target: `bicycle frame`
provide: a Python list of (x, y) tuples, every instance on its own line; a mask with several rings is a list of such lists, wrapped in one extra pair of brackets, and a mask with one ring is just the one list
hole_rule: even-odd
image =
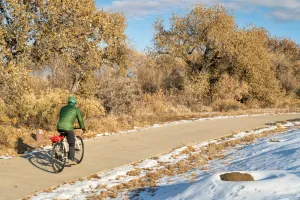
[[(66, 153), (69, 153), (69, 143), (67, 142), (67, 138), (65, 137), (62, 142), (63, 145), (66, 151)], [(79, 144), (79, 142), (76, 136), (75, 139), (75, 149), (80, 150), (81, 150), (81, 148)], [(68, 157), (66, 154), (65, 158), (68, 159)]]

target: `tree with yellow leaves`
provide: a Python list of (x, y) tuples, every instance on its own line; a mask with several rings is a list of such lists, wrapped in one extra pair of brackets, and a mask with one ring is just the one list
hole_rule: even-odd
[[(94, 71), (98, 69), (103, 65), (117, 65), (123, 68), (126, 57), (126, 36), (124, 32), (126, 27), (126, 21), (124, 15), (117, 13), (112, 13), (97, 9), (93, 0), (15, 0), (5, 0), (0, 2), (0, 15), (2, 18), (1, 28), (3, 44), (8, 53), (2, 51), (2, 55), (5, 62), (13, 61), (18, 63), (27, 61), (25, 64), (27, 68), (40, 68), (50, 67), (55, 74), (59, 68), (65, 68), (65, 77), (70, 76), (72, 81), (69, 89), (73, 92), (77, 92), (81, 85), (89, 76), (93, 76)], [(56, 60), (60, 60), (61, 66), (57, 66)]]
[(243, 29), (239, 29), (235, 22), (234, 17), (223, 7), (219, 5), (208, 7), (201, 5), (195, 5), (195, 7), (189, 11), (189, 13), (182, 17), (175, 15), (170, 19), (170, 29), (165, 29), (163, 22), (160, 18), (154, 25), (156, 32), (154, 39), (155, 52), (159, 55), (168, 55), (175, 59), (178, 58), (186, 62), (187, 67), (190, 77), (194, 77), (203, 74), (209, 74), (210, 89), (210, 97), (214, 97), (215, 87), (219, 86), (218, 82), (220, 81), (224, 74), (230, 75), (232, 81), (242, 84), (246, 84), (247, 91), (240, 92), (245, 95), (236, 100), (242, 101), (255, 99), (267, 105), (274, 104), (281, 94), (278, 81), (272, 68), (272, 64), (267, 42), (269, 37), (268, 32), (263, 29), (252, 26)]

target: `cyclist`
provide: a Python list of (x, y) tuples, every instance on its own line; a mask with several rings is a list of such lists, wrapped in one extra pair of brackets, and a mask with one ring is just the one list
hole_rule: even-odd
[(85, 132), (86, 130), (84, 124), (84, 123), (81, 112), (80, 112), (79, 108), (76, 107), (77, 103), (77, 101), (75, 97), (69, 97), (68, 100), (68, 105), (65, 106), (61, 108), (60, 113), (60, 117), (59, 121), (57, 125), (57, 129), (59, 133), (64, 133), (64, 134), (67, 138), (67, 140), (69, 144), (69, 156), (68, 154), (69, 160), (69, 164), (74, 165), (78, 163), (75, 160), (75, 144), (74, 123), (77, 118), (80, 128)]

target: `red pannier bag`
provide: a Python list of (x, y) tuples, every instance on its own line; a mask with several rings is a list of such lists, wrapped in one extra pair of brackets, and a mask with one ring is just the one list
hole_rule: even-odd
[(53, 142), (51, 143), (56, 143), (62, 141), (64, 138), (64, 136), (60, 136), (56, 135), (58, 136), (54, 136), (49, 139)]

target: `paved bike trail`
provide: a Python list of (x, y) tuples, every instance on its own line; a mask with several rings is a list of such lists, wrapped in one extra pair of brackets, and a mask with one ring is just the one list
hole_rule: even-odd
[(192, 144), (232, 134), (235, 131), (243, 131), (263, 126), (271, 122), (296, 119), (300, 119), (300, 114), (283, 114), (281, 115), (275, 115), (259, 116), (218, 119), (166, 126), (157, 128), (153, 128), (131, 133), (106, 137), (96, 140), (85, 141), (85, 156), (83, 162), (79, 165), (65, 168), (63, 172), (59, 174), (54, 174), (49, 163), (49, 157), (45, 154), (35, 154), (32, 156), (14, 158), (10, 160), (0, 160), (0, 200), (6, 200), (22, 198), (33, 193), (79, 178), (107, 170), (136, 161), (148, 158), (160, 154), (165, 153), (174, 148), (184, 144)]

